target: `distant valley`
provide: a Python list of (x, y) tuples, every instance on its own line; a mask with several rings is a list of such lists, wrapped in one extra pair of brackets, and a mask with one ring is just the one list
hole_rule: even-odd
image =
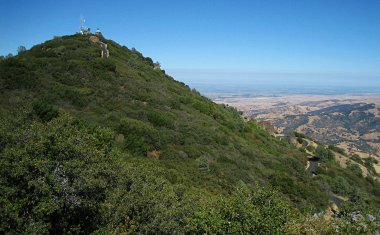
[[(235, 107), (244, 112), (245, 116), (258, 120), (267, 121), (271, 122), (275, 126), (277, 133), (287, 133), (295, 131), (303, 133), (319, 141), (334, 144), (346, 150), (350, 155), (357, 154), (362, 158), (366, 158), (370, 156), (380, 159), (380, 97), (375, 95), (363, 95), (359, 96), (353, 95), (349, 96), (345, 95), (290, 95), (288, 96), (262, 97), (244, 98), (237, 97), (221, 98), (215, 99), (216, 102), (228, 104)], [(376, 169), (378, 173), (380, 168), (377, 164)]]

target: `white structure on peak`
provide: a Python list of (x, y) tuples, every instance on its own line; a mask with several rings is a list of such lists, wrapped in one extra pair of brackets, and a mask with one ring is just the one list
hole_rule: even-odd
[(85, 21), (85, 20), (81, 14), (80, 19), (80, 29), (79, 33), (83, 35), (87, 35), (90, 34), (90, 28), (88, 28), (84, 25)]
[(99, 28), (97, 28), (95, 35), (100, 36), (101, 34), (101, 32)]

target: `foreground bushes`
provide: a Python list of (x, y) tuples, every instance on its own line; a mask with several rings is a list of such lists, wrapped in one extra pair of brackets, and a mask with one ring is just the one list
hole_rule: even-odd
[[(376, 231), (378, 224), (377, 215), (373, 214), (371, 218), (350, 206), (342, 217), (328, 222), (318, 217), (314, 218), (301, 214), (279, 193), (268, 187), (250, 187), (242, 182), (230, 194), (219, 194), (205, 189), (170, 183), (164, 176), (170, 172), (147, 159), (125, 155), (112, 145), (115, 134), (111, 129), (100, 127), (92, 127), (63, 113), (47, 122), (32, 121), (25, 118), (31, 115), (23, 111), (25, 116), (11, 115), (12, 118), (1, 117), (0, 122), (0, 166), (2, 170), (0, 174), (0, 233), (11, 234), (29, 233), (36, 234), (85, 234), (94, 232), (100, 234), (140, 233), (147, 234), (151, 233), (240, 234), (244, 233), (259, 234), (297, 234), (308, 231), (312, 234), (334, 234), (338, 231), (349, 233)], [(352, 217), (354, 212), (358, 218), (363, 227), (358, 227)], [(171, 171), (171, 175), (182, 175), (178, 172)]]
[(96, 228), (101, 219), (99, 215), (101, 202), (106, 198), (106, 192), (116, 184), (115, 179), (118, 167), (115, 162), (118, 157), (115, 152), (104, 153), (104, 145), (98, 145), (97, 136), (87, 130), (86, 126), (77, 120), (64, 115), (63, 117), (57, 118), (46, 124), (35, 122), (12, 130), (13, 124), (2, 120), (1, 135), (2, 143), (0, 151), (1, 155), (0, 193), (1, 217), (0, 229), (1, 233), (19, 233), (23, 232), (33, 234), (82, 232), (87, 233)]
[[(13, 120), (2, 119), (0, 136), (1, 142), (1, 180), (0, 186), (1, 196), (0, 201), (2, 210), (0, 228), (1, 233), (32, 233), (36, 234), (53, 233), (89, 233), (97, 230), (101, 232), (178, 233), (192, 232), (197, 233), (226, 233), (247, 232), (270, 233), (282, 231), (283, 225), (290, 219), (291, 211), (289, 205), (273, 190), (258, 188), (253, 191), (243, 184), (230, 196), (214, 196), (205, 191), (197, 189), (190, 189), (170, 183), (160, 175), (163, 170), (144, 160), (130, 157), (133, 161), (124, 158), (121, 153), (112, 147), (114, 133), (107, 128), (91, 128), (79, 120), (63, 114), (46, 123), (35, 121), (28, 121), (12, 133), (12, 126), (25, 118)], [(151, 130), (147, 127), (138, 125), (137, 121), (125, 121), (128, 126), (142, 130)]]

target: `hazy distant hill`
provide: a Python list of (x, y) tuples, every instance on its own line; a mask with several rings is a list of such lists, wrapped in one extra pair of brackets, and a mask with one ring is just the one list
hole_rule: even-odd
[(284, 133), (296, 131), (304, 133), (320, 141), (332, 144), (336, 144), (342, 147), (352, 154), (357, 154), (365, 156), (369, 154), (379, 157), (380, 145), (380, 126), (379, 103), (359, 103), (360, 99), (349, 101), (335, 100), (332, 96), (331, 99), (320, 101), (314, 101), (300, 102), (296, 104), (278, 103), (275, 108), (247, 111), (248, 115), (261, 120), (269, 120)]
[(286, 126), (285, 131), (290, 131), (291, 129), (295, 129), (311, 136), (317, 139), (336, 144), (344, 145), (349, 149), (358, 149), (366, 153), (370, 153), (379, 157), (380, 131), (380, 119), (378, 107), (373, 104), (354, 103), (356, 104), (351, 104), (339, 105), (310, 112), (302, 115), (287, 116), (284, 120), (280, 120), (275, 124), (281, 126)]

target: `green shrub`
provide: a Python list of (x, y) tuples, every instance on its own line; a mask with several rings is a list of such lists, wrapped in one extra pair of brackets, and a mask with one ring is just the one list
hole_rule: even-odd
[(0, 221), (0, 233), (7, 234), (13, 234), (28, 233), (32, 234), (89, 233), (98, 228), (102, 219), (100, 212), (101, 206), (106, 196), (106, 191), (114, 187), (115, 178), (118, 167), (112, 154), (105, 155), (102, 148), (98, 148), (85, 125), (70, 117), (64, 115), (44, 124), (38, 123), (19, 124), (24, 126), (18, 128), (11, 136), (4, 136), (0, 130), (0, 139), (7, 138), (7, 144), (0, 149), (0, 166), (2, 170), (0, 174), (0, 198), (2, 210)]
[(149, 125), (144, 122), (137, 120), (129, 118), (123, 118), (120, 122), (120, 124), (118, 128), (118, 132), (124, 134), (125, 138), (125, 148), (135, 154), (141, 155), (145, 156), (148, 151), (156, 150), (160, 148), (160, 143), (159, 132), (150, 125)]
[(334, 177), (333, 182), (332, 189), (334, 193), (345, 196), (349, 195), (349, 194), (352, 190), (351, 186), (345, 178), (341, 176), (339, 176), (335, 178)]
[(328, 149), (332, 150), (333, 151), (341, 154), (345, 156), (347, 156), (347, 155), (344, 149), (338, 147), (334, 145), (328, 145)]
[(320, 159), (320, 160), (325, 162), (330, 161), (334, 159), (334, 154), (328, 149), (324, 146), (319, 144), (315, 151), (315, 156)]
[(348, 169), (354, 174), (359, 177), (363, 177), (363, 174), (361, 169), (358, 164), (354, 163), (350, 163), (350, 161), (347, 165), (347, 169)]
[(194, 234), (280, 234), (284, 233), (285, 224), (291, 220), (293, 215), (290, 208), (277, 192), (267, 188), (256, 188), (250, 189), (244, 185), (240, 185), (230, 197), (218, 199), (201, 207), (201, 211), (197, 211), (186, 227), (189, 233)]
[(2, 79), (3, 88), (8, 89), (31, 89), (36, 87), (40, 83), (34, 71), (28, 68), (26, 64), (21, 62), (17, 59), (12, 57), (4, 60), (0, 62), (0, 82)]
[(211, 113), (211, 109), (210, 105), (204, 102), (199, 101), (195, 101), (193, 104), (193, 107), (202, 113), (209, 115)]
[(147, 117), (148, 115), (148, 120), (155, 126), (163, 127), (162, 126), (170, 127), (171, 122), (168, 116), (161, 112), (153, 111), (149, 111)]
[(353, 155), (349, 158), (356, 162), (363, 165), (364, 163), (360, 156), (356, 154)]
[(376, 159), (372, 157), (369, 157), (364, 159), (364, 164), (361, 164), (365, 166), (372, 175), (377, 175), (376, 169), (374, 168), (374, 164), (377, 164), (378, 163), (378, 159), (377, 161)]
[(115, 73), (116, 71), (116, 65), (109, 60), (100, 58), (94, 60), (92, 64), (93, 68), (98, 72), (104, 73), (106, 71)]
[(42, 100), (40, 101), (36, 101), (38, 102), (34, 103), (33, 108), (34, 113), (43, 121), (46, 122), (51, 120), (59, 115), (59, 112), (57, 108), (49, 103), (49, 102)]
[(111, 146), (112, 143), (115, 138), (115, 133), (112, 129), (105, 127), (95, 127), (93, 131), (93, 137), (94, 135), (96, 145), (100, 148), (103, 148), (108, 150)]
[(299, 150), (300, 151), (304, 153), (306, 153), (306, 148), (304, 147), (300, 147)]
[(80, 107), (85, 107), (89, 102), (88, 98), (84, 95), (82, 94), (78, 91), (74, 89), (66, 88), (63, 93), (63, 97), (69, 101), (74, 105)]

